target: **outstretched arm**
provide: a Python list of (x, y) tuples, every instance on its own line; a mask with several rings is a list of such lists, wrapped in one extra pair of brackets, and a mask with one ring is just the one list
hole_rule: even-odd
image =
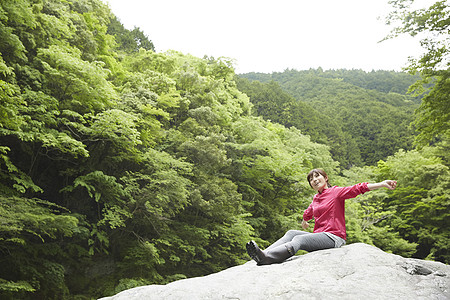
[(397, 181), (391, 180), (384, 180), (384, 181), (377, 183), (369, 183), (367, 186), (369, 190), (373, 190), (378, 189), (384, 187), (394, 191), (395, 187), (396, 189)]

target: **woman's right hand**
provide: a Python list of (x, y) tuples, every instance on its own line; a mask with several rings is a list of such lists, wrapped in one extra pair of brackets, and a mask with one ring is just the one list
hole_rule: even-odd
[(306, 230), (309, 226), (308, 222), (307, 222), (304, 220), (303, 219), (301, 224), (302, 228)]

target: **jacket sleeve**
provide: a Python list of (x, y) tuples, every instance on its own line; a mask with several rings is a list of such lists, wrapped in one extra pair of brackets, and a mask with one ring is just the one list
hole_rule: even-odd
[(359, 183), (355, 185), (346, 187), (343, 187), (339, 188), (338, 197), (339, 200), (343, 200), (353, 198), (368, 191), (369, 191), (367, 184), (369, 183), (365, 182), (363, 183)]
[(312, 219), (313, 215), (313, 210), (312, 203), (311, 203), (308, 208), (304, 211), (303, 216), (303, 220), (308, 221)]

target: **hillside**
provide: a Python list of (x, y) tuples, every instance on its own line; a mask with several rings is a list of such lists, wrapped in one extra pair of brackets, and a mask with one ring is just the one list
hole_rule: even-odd
[[(239, 76), (253, 80), (257, 80), (263, 82), (276, 81), (282, 83), (283, 85), (293, 77), (311, 75), (318, 77), (332, 79), (338, 79), (355, 86), (368, 90), (374, 90), (383, 93), (395, 93), (404, 95), (407, 94), (411, 85), (421, 78), (419, 75), (410, 75), (409, 73), (392, 71), (380, 70), (368, 72), (363, 70), (353, 69), (324, 70), (321, 68), (316, 69), (302, 70), (287, 69), (283, 72), (265, 73), (251, 73), (239, 74)], [(416, 98), (414, 98), (416, 102), (420, 102), (421, 95)]]
[[(409, 125), (413, 120), (414, 110), (418, 108), (418, 99), (406, 95), (406, 85), (414, 82), (417, 78), (404, 73), (386, 72), (381, 71), (369, 73), (354, 70), (350, 71), (345, 70), (329, 71), (315, 70), (303, 71), (287, 70), (281, 73), (265, 74), (255, 73), (243, 74), (239, 77), (253, 80), (257, 80), (269, 85), (275, 82), (288, 94), (296, 100), (286, 105), (278, 107), (279, 122), (286, 126), (294, 126), (300, 129), (304, 129), (303, 125), (305, 118), (320, 120), (315, 122), (315, 126), (307, 128), (316, 132), (308, 132), (314, 141), (324, 142), (316, 135), (329, 137), (325, 142), (331, 146), (335, 159), (339, 161), (347, 168), (354, 165), (374, 165), (381, 159), (393, 154), (400, 149), (408, 150), (413, 148), (414, 132)], [(269, 97), (260, 99), (250, 96), (250, 100), (258, 107), (262, 102), (277, 103)], [(260, 111), (259, 115), (272, 119), (272, 116), (265, 111)], [(305, 105), (310, 107), (309, 111), (296, 108)], [(343, 153), (339, 153), (337, 149), (345, 149)], [(242, 90), (248, 92), (249, 88), (242, 87)], [(402, 91), (402, 94), (391, 91), (394, 90)], [(284, 116), (287, 111), (290, 117)]]

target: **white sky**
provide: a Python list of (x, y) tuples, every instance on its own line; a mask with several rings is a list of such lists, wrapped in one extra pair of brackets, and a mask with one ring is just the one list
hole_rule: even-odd
[(228, 57), (235, 60), (236, 73), (259, 72), (281, 72), (288, 68), (302, 70), (321, 67), (325, 70), (332, 69), (362, 69), (366, 71), (379, 70), (391, 70), (400, 71), (406, 64), (409, 56), (418, 57), (422, 52), (418, 38), (413, 39), (409, 35), (378, 43), (392, 29), (384, 24), (384, 16), (390, 12), (391, 8), (387, 0), (232, 0), (225, 1), (207, 0), (102, 0), (108, 3), (113, 12), (128, 29), (139, 27), (153, 43), (157, 52), (164, 52), (170, 49), (198, 56)]

